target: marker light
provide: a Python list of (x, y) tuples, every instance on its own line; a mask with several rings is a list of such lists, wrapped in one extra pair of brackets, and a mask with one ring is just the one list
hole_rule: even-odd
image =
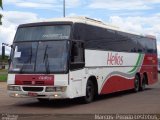
[(66, 86), (62, 86), (64, 87), (46, 87), (46, 90), (44, 91), (49, 92), (65, 92), (66, 88)]

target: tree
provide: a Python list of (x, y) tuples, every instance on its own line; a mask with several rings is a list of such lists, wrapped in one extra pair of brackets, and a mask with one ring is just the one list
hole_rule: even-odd
[[(0, 5), (1, 9), (3, 9), (2, 0), (0, 0)], [(2, 14), (0, 14), (0, 26), (2, 24), (1, 20), (2, 16)]]
[(3, 10), (2, 1), (2, 0), (0, 0), (0, 6)]

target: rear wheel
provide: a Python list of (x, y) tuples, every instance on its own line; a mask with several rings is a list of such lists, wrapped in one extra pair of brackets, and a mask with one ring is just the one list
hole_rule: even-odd
[(144, 74), (141, 85), (140, 90), (143, 90), (141, 91), (145, 90), (146, 86), (146, 82), (147, 78)]
[(140, 83), (139, 85), (140, 81), (139, 83), (140, 79), (136, 74), (134, 82), (134, 92), (138, 92), (139, 90), (139, 89)]
[(86, 90), (86, 96), (83, 97), (84, 104), (85, 103), (89, 103), (93, 101), (95, 94), (95, 92), (94, 83), (90, 80), (87, 81)]

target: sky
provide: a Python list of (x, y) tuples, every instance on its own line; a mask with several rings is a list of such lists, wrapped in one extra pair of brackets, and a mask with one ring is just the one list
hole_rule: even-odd
[[(160, 58), (160, 0), (65, 0), (66, 2), (66, 16), (86, 16), (88, 17), (97, 19), (109, 24), (116, 26), (123, 30), (140, 34), (145, 35), (152, 35), (156, 36), (157, 40), (157, 47)], [(0, 47), (1, 47), (1, 43), (5, 43), (12, 44), (17, 27), (21, 24), (26, 23), (42, 21), (46, 20), (46, 19), (63, 17), (63, 0), (2, 0), (3, 2), (3, 10), (0, 10), (0, 13), (4, 15), (3, 16), (2, 20), (3, 24), (0, 28)], [(9, 55), (9, 48), (7, 48), (7, 52)], [(0, 55), (1, 53), (1, 49), (0, 50)]]

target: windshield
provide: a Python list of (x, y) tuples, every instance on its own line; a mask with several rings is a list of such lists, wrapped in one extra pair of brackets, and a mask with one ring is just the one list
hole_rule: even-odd
[(15, 37), (15, 42), (18, 41), (34, 41), (38, 40), (36, 41), (43, 40), (59, 40), (68, 39), (70, 38), (71, 26), (69, 25), (53, 25), (51, 26), (42, 26), (30, 27), (18, 28), (17, 33)]
[(13, 44), (14, 48), (12, 51), (11, 56), (12, 61), (11, 62), (9, 70), (10, 72), (27, 73), (46, 73), (61, 72), (65, 72), (67, 69), (67, 54), (68, 56), (67, 40), (62, 40), (60, 41), (53, 41), (29, 42), (25, 42), (17, 43)]

